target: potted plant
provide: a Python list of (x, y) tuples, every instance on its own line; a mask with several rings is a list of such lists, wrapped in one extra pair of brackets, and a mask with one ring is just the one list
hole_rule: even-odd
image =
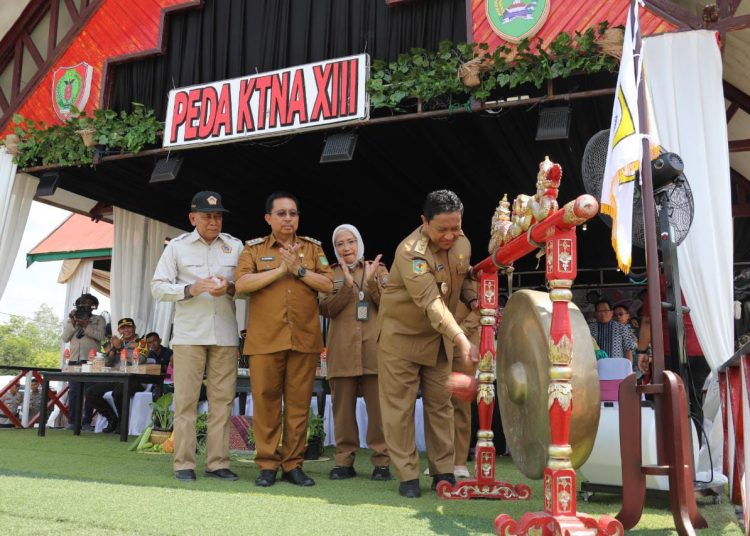
[(172, 432), (174, 417), (174, 412), (171, 408), (173, 400), (173, 393), (166, 393), (150, 405), (153, 411), (152, 418), (154, 424), (150, 439), (151, 443), (162, 443), (168, 439)]
[(310, 409), (308, 417), (307, 446), (304, 457), (305, 460), (315, 460), (319, 459), (323, 452), (324, 446), (324, 442), (326, 435), (324, 428), (324, 421), (322, 416), (313, 414), (312, 409)]

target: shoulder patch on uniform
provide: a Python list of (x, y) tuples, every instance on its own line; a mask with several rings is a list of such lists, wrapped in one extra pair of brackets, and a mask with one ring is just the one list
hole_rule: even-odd
[(319, 257), (319, 259), (320, 263), (324, 266), (329, 266), (328, 260), (327, 259), (324, 253), (321, 253)]
[(425, 259), (416, 258), (412, 260), (413, 273), (418, 274), (423, 274), (427, 272), (428, 265)]
[(299, 236), (299, 238), (315, 244), (319, 246), (321, 246), (321, 242), (320, 241), (310, 237), (304, 236)]
[(265, 241), (265, 237), (259, 237), (261, 238), (250, 239), (252, 240), (247, 240), (245, 243), (246, 246), (253, 246), (261, 243)]

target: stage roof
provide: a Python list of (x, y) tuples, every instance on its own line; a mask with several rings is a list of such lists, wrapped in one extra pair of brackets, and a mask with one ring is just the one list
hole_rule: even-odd
[(104, 221), (94, 222), (90, 217), (74, 213), (27, 253), (27, 268), (34, 262), (40, 262), (70, 259), (98, 259), (111, 257), (113, 244), (113, 225)]

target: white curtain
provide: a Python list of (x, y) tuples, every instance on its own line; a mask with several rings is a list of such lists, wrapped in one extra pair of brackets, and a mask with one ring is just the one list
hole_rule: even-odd
[(17, 167), (12, 158), (4, 146), (0, 146), (0, 297), (2, 297), (11, 274), (14, 262), (17, 256), (38, 182), (37, 178), (24, 173), (16, 173)]
[(713, 371), (733, 355), (733, 311), (732, 278), (733, 251), (729, 157), (725, 107), (722, 83), (722, 61), (714, 31), (700, 30), (663, 35), (644, 39), (644, 57), (647, 78), (662, 146), (682, 157), (695, 202), (695, 216), (689, 233), (678, 249), (680, 280), (700, 344)]
[(136, 325), (137, 333), (143, 335), (152, 323), (155, 312), (153, 300), (150, 290), (150, 284), (155, 268), (164, 246), (164, 241), (167, 236), (168, 225), (116, 207), (114, 207), (114, 239), (111, 274), (111, 303), (113, 328), (120, 318), (127, 317), (132, 318)]

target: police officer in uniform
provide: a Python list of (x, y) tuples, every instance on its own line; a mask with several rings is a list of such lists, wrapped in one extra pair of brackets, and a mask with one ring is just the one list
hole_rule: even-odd
[[(318, 292), (327, 293), (333, 291), (332, 272), (319, 241), (296, 234), (299, 223), (298, 199), (286, 192), (275, 192), (267, 198), (265, 220), (272, 230), (269, 236), (248, 241), (240, 257), (235, 276), (237, 292), (251, 294), (246, 340), (243, 354), (250, 355), (249, 371), (251, 380), (254, 409), (253, 423), (256, 446), (255, 463), (261, 470), (255, 481), (257, 486), (268, 487), (275, 483), (279, 466), (284, 480), (300, 486), (311, 486), (316, 484), (302, 469), (308, 421), (315, 371), (323, 344), (318, 311)], [(282, 398), (284, 399), (283, 442), (278, 448), (282, 433)]]
[(453, 317), (460, 299), (470, 308), (476, 305), (476, 292), (469, 276), (471, 247), (461, 230), (463, 206), (457, 195), (448, 189), (429, 193), (423, 206), (422, 225), (399, 244), (389, 275), (389, 282), (382, 295), (378, 320), (379, 328), (379, 381), (381, 409), (386, 442), (391, 460), (400, 478), (399, 494), (406, 497), (419, 497), (419, 458), (416, 447), (414, 423), (414, 410), (417, 391), (421, 384), (427, 450), (433, 490), (442, 479), (454, 483), (453, 411), (446, 383), (450, 375), (455, 346), (463, 360), (478, 361), (477, 348), (469, 340)]
[(241, 241), (221, 231), (225, 212), (220, 194), (210, 191), (202, 191), (193, 196), (189, 218), (195, 229), (172, 240), (165, 249), (157, 266), (151, 285), (152, 294), (156, 300), (177, 302), (174, 323), (174, 335), (172, 340), (175, 396), (174, 403), (174, 469), (176, 479), (183, 481), (195, 480), (196, 421), (198, 400), (205, 373), (209, 406), (205, 475), (225, 480), (237, 480), (237, 475), (229, 469), (229, 439), (231, 407), (236, 390), (238, 328), (235, 314), (233, 277), (242, 245)]

